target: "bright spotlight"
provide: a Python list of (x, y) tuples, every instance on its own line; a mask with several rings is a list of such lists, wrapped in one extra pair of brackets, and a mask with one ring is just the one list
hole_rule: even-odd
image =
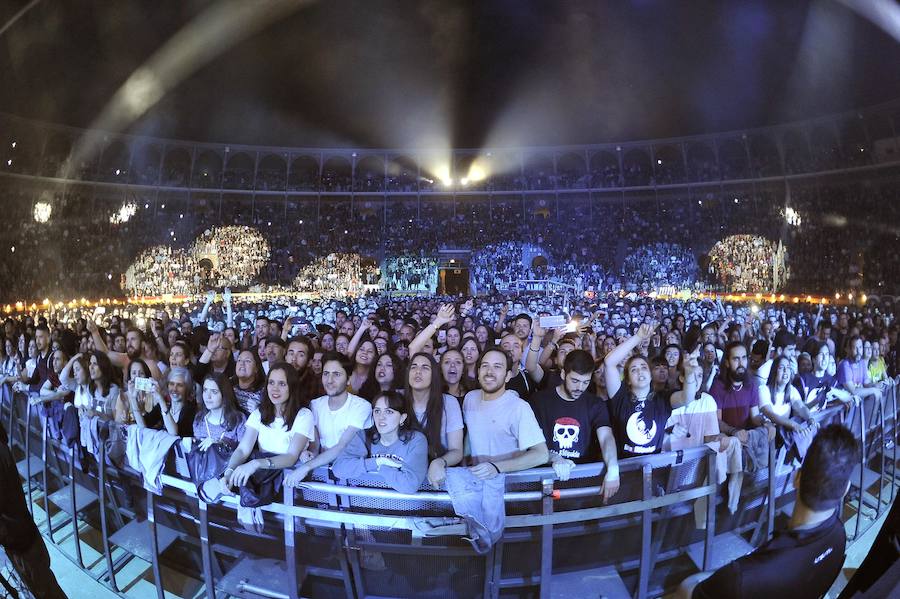
[(484, 180), (487, 176), (486, 169), (480, 164), (477, 161), (472, 163), (469, 170), (467, 178), (469, 182), (476, 182)]
[(469, 179), (467, 178), (462, 178), (460, 181), (461, 185), (464, 186), (464, 187), (468, 185), (469, 181)]
[(449, 165), (443, 165), (438, 167), (435, 173), (435, 177), (440, 180), (445, 187), (449, 187), (453, 185), (453, 180), (450, 175)]

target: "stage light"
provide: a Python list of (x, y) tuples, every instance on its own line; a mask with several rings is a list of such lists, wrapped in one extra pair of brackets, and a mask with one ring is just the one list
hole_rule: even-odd
[(15, 246), (11, 246), (11, 253), (15, 253), (15, 248), (16, 250)]
[(11, 144), (12, 149), (13, 148), (16, 148), (17, 144), (16, 140), (15, 142), (14, 140)]
[(487, 169), (483, 166), (476, 160), (470, 167), (468, 173), (467, 178), (469, 182), (477, 182), (483, 180), (487, 177)]
[(446, 187), (452, 186), (453, 180), (450, 175), (450, 170), (448, 165), (440, 165), (434, 173), (435, 177)]
[(9, 159), (7, 162), (8, 167), (9, 166), (12, 166), (13, 161), (11, 160), (13, 159)]
[(116, 169), (115, 171), (115, 175), (117, 176), (120, 175), (120, 169)]
[(661, 159), (657, 159), (657, 163), (658, 165), (662, 165), (662, 161)]
[(45, 223), (49, 220), (52, 210), (51, 204), (44, 202), (39, 202), (34, 205), (33, 216), (35, 221), (39, 223)]
[(739, 203), (739, 199), (738, 198), (734, 198), (734, 202), (735, 204)]
[(469, 181), (469, 179), (467, 178), (462, 178), (460, 181), (461, 185), (464, 186), (464, 187), (468, 185)]
[(165, 209), (165, 204), (161, 204), (161, 209)]
[(145, 209), (148, 209), (149, 207), (149, 203), (145, 203)]
[(865, 294), (863, 294), (861, 298), (862, 303), (866, 303), (867, 301), (867, 295)]
[(178, 218), (183, 219), (184, 216), (183, 213), (178, 216), (180, 217)]

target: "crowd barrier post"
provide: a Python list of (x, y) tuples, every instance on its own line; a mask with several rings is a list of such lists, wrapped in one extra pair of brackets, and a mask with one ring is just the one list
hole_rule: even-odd
[[(647, 593), (652, 565), (650, 562), (650, 549), (652, 533), (652, 510), (648, 507), (641, 511), (641, 551), (639, 571), (638, 590), (637, 588), (636, 599), (644, 599)], [(649, 464), (644, 464), (642, 468), (642, 500), (647, 501), (652, 500), (652, 466)]]
[(107, 450), (105, 441), (100, 443), (100, 453), (98, 471), (98, 491), (101, 533), (103, 545), (103, 551), (107, 569), (107, 573), (112, 590), (117, 593), (119, 592), (116, 579), (109, 538), (108, 518), (106, 512), (106, 499), (108, 492), (111, 496), (112, 492), (107, 490), (106, 469), (106, 458)]
[(15, 417), (15, 394), (10, 385), (8, 383), (4, 385), (4, 394), (9, 398), (9, 424), (8, 426), (9, 446), (11, 450), (13, 448), (15, 441), (15, 431), (14, 427)]
[[(25, 455), (24, 460), (26, 475), (26, 481), (29, 486), (29, 491), (27, 495), (29, 511), (33, 518), (34, 514), (33, 505), (33, 499), (31, 490), (32, 468), (32, 459), (30, 443), (31, 439), (32, 405), (30, 396), (26, 395), (26, 421), (24, 431), (24, 449)], [(44, 419), (43, 426), (47, 427), (46, 419)], [(49, 518), (49, 511), (47, 515)]]
[[(709, 571), (712, 551), (712, 546), (715, 535), (716, 515), (716, 501), (717, 493), (713, 493), (706, 497), (706, 527), (704, 543), (703, 566), (704, 571)], [(717, 456), (715, 451), (708, 455), (707, 482), (708, 485), (717, 485)]]
[[(284, 515), (284, 530), (285, 558), (288, 575), (288, 599), (298, 599), (299, 587), (299, 579), (296, 560), (296, 534), (295, 517), (291, 511), (294, 505), (294, 489), (285, 485), (283, 489), (283, 501), (289, 512)], [(214, 599), (213, 596), (208, 599)]]
[(75, 479), (75, 456), (76, 446), (72, 446), (69, 450), (69, 475), (71, 487), (70, 499), (71, 519), (75, 544), (76, 556), (79, 566), (83, 571), (84, 567), (83, 557), (80, 544), (80, 533), (78, 525), (77, 498), (77, 485)]
[(768, 477), (768, 500), (767, 511), (766, 542), (772, 538), (774, 530), (776, 496), (775, 491), (776, 473), (777, 475), (775, 439), (769, 441), (768, 448), (768, 468), (769, 472)]
[(208, 510), (208, 504), (201, 498), (198, 491), (199, 531), (200, 531), (201, 553), (204, 581), (206, 589), (206, 595), (207, 599), (215, 599), (216, 595), (215, 584), (215, 579), (212, 567), (212, 557), (211, 549)]
[(858, 408), (859, 417), (860, 447), (860, 460), (859, 465), (860, 469), (859, 478), (859, 495), (856, 504), (856, 519), (853, 537), (854, 540), (859, 537), (860, 523), (862, 516), (862, 511), (863, 497), (865, 490), (865, 471), (867, 447), (866, 440), (865, 413), (864, 406), (865, 400), (861, 399)]
[(147, 489), (147, 518), (150, 534), (152, 561), (152, 568), (157, 594), (157, 599), (165, 599), (163, 588), (163, 582), (161, 574), (161, 567), (159, 559), (159, 553), (155, 517), (155, 494), (151, 491)]
[(897, 412), (897, 385), (893, 385), (889, 387), (889, 394), (891, 402), (891, 423), (892, 453), (892, 458), (890, 470), (891, 476), (891, 483), (890, 503), (892, 504), (895, 499), (896, 495), (897, 478), (896, 477), (898, 433)]
[(50, 517), (49, 482), (48, 478), (49, 440), (48, 427), (46, 421), (42, 425), (42, 471), (43, 499), (45, 514), (45, 519), (48, 537), (52, 541), (52, 525)]
[[(548, 522), (542, 525), (541, 536), (541, 565), (540, 588), (540, 599), (549, 599), (551, 593), (552, 583), (553, 559), (553, 524)], [(554, 479), (550, 478), (546, 478), (541, 480), (542, 490), (542, 515), (547, 516), (552, 515), (554, 510), (553, 501)]]

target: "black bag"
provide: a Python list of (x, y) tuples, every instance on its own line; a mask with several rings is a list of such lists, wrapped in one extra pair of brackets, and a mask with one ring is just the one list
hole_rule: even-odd
[[(259, 507), (271, 504), (281, 498), (283, 491), (284, 471), (280, 469), (260, 469), (253, 474), (244, 486), (240, 487), (240, 505), (244, 507)], [(270, 457), (278, 454), (266, 453), (257, 453), (253, 459)]]
[(199, 449), (200, 441), (194, 439), (190, 452), (185, 455), (191, 479), (196, 484), (198, 491), (202, 496), (203, 484), (212, 479), (221, 477), (228, 466), (233, 450), (221, 443), (214, 443), (206, 452)]

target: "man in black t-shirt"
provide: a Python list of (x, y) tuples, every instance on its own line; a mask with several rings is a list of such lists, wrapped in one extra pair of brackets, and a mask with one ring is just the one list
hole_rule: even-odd
[(845, 555), (846, 535), (838, 510), (849, 487), (852, 470), (858, 459), (858, 442), (844, 425), (833, 424), (820, 430), (813, 440), (802, 466), (795, 474), (794, 485), (798, 490), (797, 499), (787, 530), (777, 532), (772, 539), (751, 553), (711, 573), (698, 573), (682, 581), (678, 596), (696, 599), (758, 597), (769, 599), (800, 599), (821, 597), (827, 592), (841, 570)]
[(606, 405), (602, 400), (586, 391), (592, 380), (594, 365), (591, 355), (583, 350), (573, 350), (566, 355), (561, 372), (562, 384), (533, 395), (530, 403), (550, 448), (550, 462), (560, 480), (568, 480), (572, 468), (575, 464), (595, 461), (598, 453), (594, 441), (594, 431), (606, 468), (602, 492), (604, 503), (617, 492), (619, 485), (619, 475), (615, 441), (610, 424)]
[(27, 508), (21, 483), (13, 456), (5, 443), (0, 442), (0, 543), (4, 548), (14, 568), (24, 583), (36, 598), (65, 599), (66, 595), (59, 586), (50, 566), (50, 559), (43, 541)]

